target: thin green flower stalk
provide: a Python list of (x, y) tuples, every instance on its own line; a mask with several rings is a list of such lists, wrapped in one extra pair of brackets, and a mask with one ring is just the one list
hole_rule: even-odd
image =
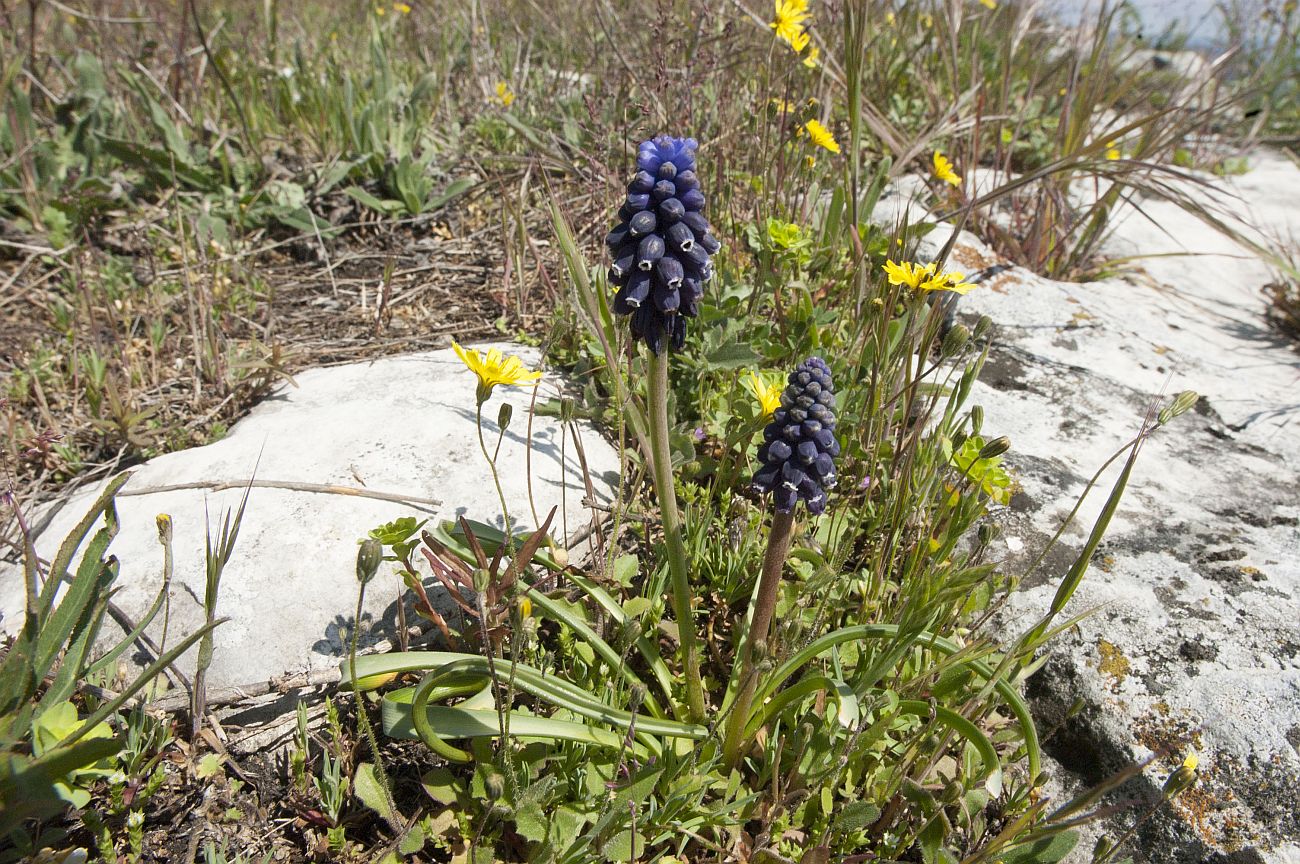
[(649, 351), (649, 427), (653, 477), (668, 554), (671, 580), (671, 596), (679, 632), (679, 642), (685, 680), (688, 721), (700, 723), (705, 715), (705, 704), (700, 666), (700, 652), (695, 626), (686, 550), (684, 543), (681, 519), (675, 495), (669, 442), (667, 409), (668, 395), (668, 354)]

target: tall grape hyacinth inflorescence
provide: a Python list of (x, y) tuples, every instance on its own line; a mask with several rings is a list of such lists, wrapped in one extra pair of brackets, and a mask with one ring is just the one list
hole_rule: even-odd
[(789, 377), (781, 398), (781, 404), (764, 430), (764, 442), (757, 455), (763, 466), (754, 476), (754, 485), (763, 491), (773, 493), (776, 510), (783, 513), (792, 513), (799, 500), (804, 501), (811, 515), (819, 515), (825, 510), (828, 490), (835, 481), (835, 460), (841, 449), (834, 435), (835, 422), (835, 401), (830, 369), (822, 359), (813, 356), (801, 363)]
[(620, 221), (605, 239), (613, 259), (608, 278), (617, 289), (613, 309), (619, 315), (629, 315), (633, 338), (644, 340), (653, 353), (660, 354), (666, 342), (679, 351), (685, 342), (686, 318), (696, 317), (704, 285), (712, 276), (711, 256), (721, 247), (703, 214), (705, 202), (695, 170), (695, 152), (698, 145), (694, 139), (660, 136), (639, 145), (636, 174), (627, 187), (628, 195), (618, 214)]

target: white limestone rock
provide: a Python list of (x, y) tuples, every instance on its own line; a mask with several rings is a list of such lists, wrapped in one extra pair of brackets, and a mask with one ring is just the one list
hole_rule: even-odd
[[(134, 470), (124, 492), (196, 482), (246, 481), (255, 469), (258, 480), (345, 486), (440, 500), (437, 507), (422, 507), (352, 496), (254, 487), (235, 549), (222, 579), (217, 612), (232, 619), (217, 629), (209, 688), (248, 686), (287, 674), (336, 669), (351, 630), (357, 595), (355, 563), (359, 540), (373, 527), (403, 516), (452, 520), (458, 515), (501, 526), (501, 507), (475, 433), (475, 378), (449, 349), (303, 372), (251, 411), (220, 442), (161, 456)], [(203, 620), (205, 513), (217, 529), (224, 509), (237, 507), (243, 489), (212, 492), (190, 489), (118, 497), (121, 530), (108, 551), (122, 562), (115, 602), (138, 620), (159, 589), (163, 562), (154, 517), (167, 512), (173, 519), (175, 560), (169, 642), (199, 626)], [(533, 419), (531, 466), (533, 500), (540, 520), (557, 505), (553, 536), (578, 538), (596, 514), (584, 506), (584, 471), (572, 436), (564, 437), (557, 419), (538, 416)], [(526, 442), (531, 388), (497, 387), (483, 414), (489, 450), (495, 447), (497, 410), (503, 400), (513, 405), (513, 416), (500, 449), (501, 480), (516, 530), (535, 526), (529, 499)], [(369, 586), (363, 621), (362, 645), (393, 635), (401, 583), (389, 563)], [(591, 426), (579, 423), (587, 471), (599, 503), (612, 501), (619, 466), (616, 453)], [(86, 490), (62, 508), (35, 542), (46, 560), (93, 501), (97, 490)], [(21, 568), (7, 564), (0, 571), (0, 627), (11, 632), (21, 625), (23, 601)], [(541, 359), (535, 349), (502, 345), (535, 369)], [(557, 389), (554, 376), (547, 374), (539, 401)], [(193, 671), (193, 654), (181, 660), (182, 671)]]

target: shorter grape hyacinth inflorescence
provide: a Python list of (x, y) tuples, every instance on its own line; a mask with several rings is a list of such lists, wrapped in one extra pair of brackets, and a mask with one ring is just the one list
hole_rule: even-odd
[(660, 136), (639, 145), (636, 175), (629, 184), (627, 197), (618, 214), (620, 221), (605, 239), (613, 259), (609, 272), (610, 282), (617, 287), (613, 310), (620, 315), (630, 315), (632, 338), (644, 340), (653, 353), (660, 354), (666, 342), (678, 351), (684, 346), (687, 318), (696, 317), (704, 285), (712, 276), (711, 256), (721, 248), (702, 212), (706, 203), (695, 170), (696, 140)]
[(764, 442), (757, 455), (763, 466), (754, 476), (754, 485), (765, 492), (772, 492), (777, 512), (791, 513), (800, 500), (804, 501), (810, 514), (817, 515), (825, 511), (828, 491), (835, 481), (835, 460), (841, 449), (834, 435), (835, 422), (835, 401), (830, 369), (822, 359), (813, 356), (800, 364), (790, 376), (781, 397), (781, 404), (764, 430)]

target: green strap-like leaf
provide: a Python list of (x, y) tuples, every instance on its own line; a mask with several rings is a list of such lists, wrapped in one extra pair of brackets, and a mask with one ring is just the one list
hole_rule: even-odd
[[(650, 669), (658, 685), (669, 703), (673, 703), (672, 678), (668, 668), (661, 655), (651, 641), (644, 636), (639, 636), (636, 641), (636, 647)], [(621, 626), (629, 619), (622, 607), (608, 592), (586, 577), (570, 571), (566, 577), (582, 590)]]
[(983, 763), (983, 769), (978, 777), (988, 779), (986, 784), (991, 795), (1000, 794), (1002, 787), (1002, 775), (1001, 764), (994, 746), (975, 724), (965, 717), (949, 709), (927, 702), (916, 700), (906, 700), (899, 703), (898, 712), (926, 718), (931, 717), (949, 727), (976, 747)]
[[(889, 639), (897, 637), (901, 629), (899, 625), (873, 624), (845, 628), (831, 632), (815, 640), (793, 655), (762, 682), (755, 696), (754, 705), (760, 705), (803, 666), (820, 654), (836, 645), (851, 641)], [(974, 658), (964, 661), (977, 676), (992, 683), (994, 688), (1018, 721), (1025, 744), (1031, 777), (1037, 777), (1041, 769), (1041, 756), (1038, 739), (1031, 712), (1022, 698), (1006, 680), (998, 678), (991, 666)], [(964, 650), (955, 643), (926, 631), (921, 631), (915, 641), (927, 648), (951, 655)]]
[[(626, 743), (623, 735), (583, 723), (554, 719), (513, 711), (510, 715), (511, 737), (523, 740), (566, 740), (618, 749)], [(467, 709), (462, 706), (427, 705), (425, 710), (431, 727), (441, 736), (449, 738), (492, 738), (500, 734), (498, 713), (491, 709)], [(384, 695), (381, 705), (383, 727), (386, 734), (395, 738), (419, 739), (412, 718), (412, 701), (416, 688), (408, 687)], [(651, 752), (635, 742), (632, 748), (643, 758), (648, 758)]]
[(860, 706), (856, 695), (848, 685), (841, 680), (819, 675), (804, 677), (794, 685), (782, 691), (754, 711), (745, 731), (745, 739), (751, 739), (760, 728), (787, 707), (819, 691), (823, 691), (835, 698), (838, 706), (838, 720), (844, 728), (854, 728), (860, 719)]

